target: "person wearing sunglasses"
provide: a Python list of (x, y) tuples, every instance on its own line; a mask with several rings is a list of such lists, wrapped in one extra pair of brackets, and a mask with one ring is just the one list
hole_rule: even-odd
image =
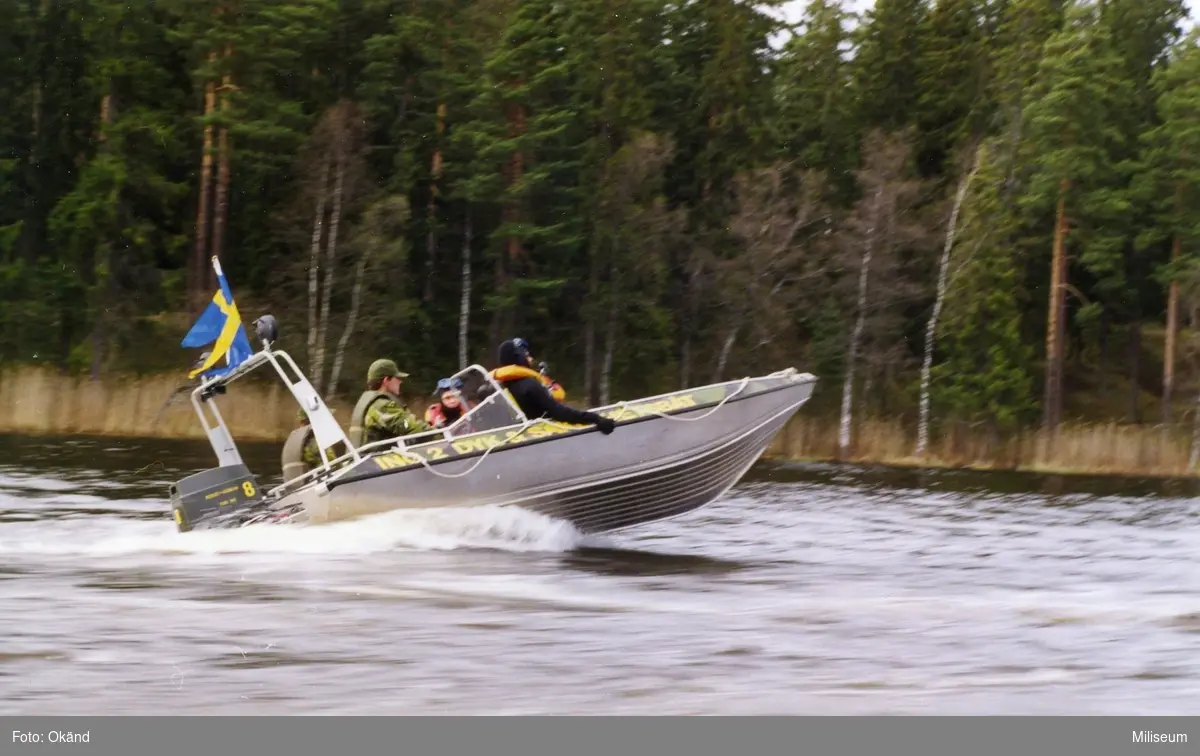
[(425, 413), (424, 419), (431, 427), (439, 429), (451, 425), (464, 415), (469, 409), (462, 396), (463, 380), (456, 378), (443, 378), (438, 381), (434, 394), (439, 397), (439, 401), (429, 406)]
[(566, 393), (561, 386), (544, 374), (534, 369), (535, 362), (528, 342), (521, 337), (503, 341), (498, 350), (499, 367), (492, 371), (492, 376), (511, 396), (528, 419), (545, 418), (564, 423), (595, 425), (605, 435), (611, 434), (615, 428), (615, 421), (592, 412), (579, 410), (562, 403)]

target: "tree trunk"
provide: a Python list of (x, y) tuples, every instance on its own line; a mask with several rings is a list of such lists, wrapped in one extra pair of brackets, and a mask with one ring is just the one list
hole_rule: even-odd
[(596, 304), (599, 294), (599, 235), (594, 229), (592, 242), (590, 246), (590, 264), (587, 305), (583, 308), (584, 322), (584, 343), (585, 353), (584, 376), (584, 396), (589, 404), (594, 404), (598, 401), (596, 359)]
[[(93, 299), (94, 307), (94, 320), (91, 333), (91, 342), (92, 350), (90, 368), (90, 379), (94, 381), (99, 380), (104, 360), (104, 348), (105, 344), (107, 307), (113, 274), (110, 265), (105, 265), (106, 270), (104, 278), (90, 295)], [(111, 93), (106, 93), (101, 100), (99, 136), (103, 151), (107, 146), (107, 134), (105, 129), (111, 122), (113, 105)], [(104, 253), (111, 257), (111, 241)], [(118, 198), (118, 205), (122, 201)], [(120, 212), (118, 206), (118, 218)], [(94, 259), (91, 265), (95, 265)], [(110, 90), (112, 85), (110, 80)]]
[(458, 348), (460, 369), (464, 368), (469, 364), (468, 333), (470, 314), (471, 292), (471, 249), (473, 232), (470, 207), (468, 203), (465, 213), (462, 256), (461, 293), (459, 320), (459, 341)]
[(876, 409), (872, 404), (874, 396), (873, 391), (873, 368), (869, 361), (864, 366), (864, 377), (861, 398), (858, 404), (859, 414), (858, 422), (860, 426), (875, 414)]
[[(524, 172), (524, 153), (518, 148), (511, 154), (507, 168), (508, 173), (507, 190), (510, 191), (521, 182)], [(523, 106), (517, 105), (511, 108), (509, 115), (511, 136), (516, 139), (523, 135), (525, 130), (526, 114)], [(506, 241), (506, 251), (514, 273), (517, 272), (516, 264), (520, 261), (523, 251), (521, 239), (510, 232)], [(521, 207), (522, 203), (520, 197), (510, 197), (505, 204), (505, 223), (517, 223), (522, 217)]]
[(680, 389), (688, 388), (690, 380), (691, 354), (692, 341), (690, 332), (685, 330), (680, 348)]
[(853, 399), (853, 389), (858, 348), (865, 325), (867, 306), (868, 275), (875, 242), (876, 229), (883, 189), (876, 190), (874, 213), (868, 230), (861, 263), (858, 289), (856, 322), (849, 341), (846, 372), (844, 380), (839, 432), (839, 457), (844, 458), (849, 449), (851, 438)]
[[(491, 344), (497, 344), (503, 338), (510, 338), (504, 332), (505, 325), (504, 321), (505, 305), (501, 303), (496, 306), (492, 313), (491, 326)], [(494, 289), (498, 295), (503, 296), (507, 294), (508, 281), (507, 280), (506, 259), (504, 254), (496, 254), (495, 259), (494, 278), (495, 276)]]
[(723, 341), (722, 346), (714, 373), (714, 383), (721, 381), (723, 377), (731, 351), (736, 341), (740, 328), (740, 323), (731, 327), (726, 337)]
[[(218, 140), (218, 172), (215, 203), (215, 214), (213, 222), (212, 255), (220, 258), (223, 252), (224, 229), (226, 225), (230, 172), (228, 130), (227, 125), (221, 124)], [(220, 108), (223, 115), (226, 111), (226, 101), (231, 85), (231, 77), (227, 74), (223, 77)], [(213, 289), (215, 272), (208, 265), (209, 287)], [(230, 57), (232, 51), (227, 48), (225, 54), (226, 58)]]
[(1105, 373), (1108, 362), (1110, 342), (1110, 320), (1107, 310), (1102, 310), (1099, 318), (1098, 339), (1099, 343), (1097, 368), (1099, 373), (1103, 375)]
[(1051, 280), (1048, 311), (1044, 403), (1044, 425), (1053, 435), (1061, 421), (1063, 374), (1063, 341), (1065, 330), (1065, 287), (1067, 276), (1067, 263), (1064, 240), (1067, 229), (1065, 206), (1068, 182), (1064, 179), (1060, 184), (1060, 195), (1057, 208), (1051, 269)]
[(446, 103), (439, 103), (436, 112), (436, 144), (431, 163), (431, 175), (430, 194), (427, 207), (426, 279), (424, 284), (423, 301), (430, 302), (433, 298), (433, 283), (436, 273), (436, 259), (438, 254), (437, 213), (437, 200), (439, 196), (439, 182), (442, 171), (442, 162), (441, 140), (444, 130)]
[[(523, 256), (523, 250), (521, 238), (512, 233), (510, 227), (506, 237), (504, 254), (498, 256), (497, 265), (496, 291), (503, 299), (507, 299), (510, 275), (521, 276), (520, 263)], [(511, 154), (505, 166), (505, 192), (512, 193), (524, 174), (524, 154), (518, 149)], [(493, 317), (493, 341), (499, 341), (501, 333), (510, 330), (512, 308), (507, 301), (502, 301)], [(503, 201), (500, 224), (507, 226), (517, 223), (522, 216), (519, 197), (509, 194)], [(526, 116), (524, 109), (521, 105), (513, 105), (507, 113), (510, 138), (517, 139), (524, 133)], [(523, 82), (517, 81), (516, 86), (521, 86)]]
[(338, 382), (343, 364), (345, 351), (353, 331), (360, 308), (366, 269), (370, 255), (370, 245), (365, 245), (356, 268), (350, 307), (341, 337), (338, 342), (331, 371), (330, 380), (325, 392), (325, 401), (329, 401), (336, 392)]
[(1200, 458), (1200, 395), (1197, 395), (1193, 417), (1193, 430), (1189, 461), (1189, 470), (1195, 470)]
[[(204, 129), (195, 244), (191, 267), (191, 308), (197, 314), (204, 308), (206, 299), (213, 295), (204, 284), (209, 279), (206, 273), (207, 263), (208, 228), (210, 220), (209, 196), (211, 189), (213, 158), (213, 126), (209, 122)], [(206, 84), (204, 114), (206, 119), (211, 116), (215, 105), (215, 84), (211, 80)], [(215, 61), (215, 53), (209, 53), (209, 62)]]
[[(1173, 274), (1170, 284), (1167, 309), (1167, 323), (1165, 339), (1162, 408), (1162, 422), (1168, 426), (1172, 423), (1171, 403), (1174, 384), (1174, 371), (1178, 330), (1179, 292), (1178, 282)], [(1181, 237), (1177, 233), (1173, 239), (1172, 252), (1172, 262), (1177, 263), (1181, 253)]]
[(308, 368), (311, 372), (316, 366), (316, 349), (318, 329), (317, 315), (319, 306), (318, 291), (318, 278), (320, 267), (320, 251), (324, 225), (325, 207), (332, 156), (327, 152), (324, 157), (320, 182), (317, 188), (317, 203), (314, 217), (308, 274), (308, 317), (307, 354)]
[(610, 299), (606, 324), (605, 349), (601, 371), (599, 392), (600, 390), (599, 402), (601, 406), (609, 404), (610, 400), (611, 376), (617, 337), (617, 331), (619, 319), (619, 277), (614, 269), (611, 273)]
[(326, 249), (326, 264), (324, 273), (321, 309), (318, 321), (318, 329), (315, 372), (316, 380), (315, 387), (319, 393), (324, 389), (322, 380), (325, 364), (326, 337), (335, 276), (335, 265), (337, 249), (337, 239), (339, 230), (346, 169), (346, 135), (343, 122), (339, 122), (337, 139), (335, 150), (337, 163), (330, 221), (330, 231)]
[(1130, 423), (1140, 423), (1140, 374), (1141, 338), (1141, 321), (1135, 321), (1130, 327), (1129, 342), (1128, 346), (1129, 352), (1128, 356), (1130, 389), (1129, 398), (1129, 411)]
[(927, 449), (930, 399), (931, 373), (937, 327), (947, 290), (947, 275), (951, 253), (955, 240), (958, 218), (963, 203), (970, 184), (978, 170), (978, 151), (972, 167), (958, 187), (948, 224), (944, 247), (939, 265), (937, 291), (933, 311), (928, 321), (925, 336), (924, 357), (921, 376), (918, 435), (915, 456), (922, 457)]
[(696, 328), (695, 324), (698, 318), (700, 297), (701, 277), (699, 267), (694, 259), (687, 263), (690, 269), (687, 275), (685, 295), (685, 306), (682, 324), (683, 337), (681, 346), (680, 389), (688, 388), (691, 384), (692, 372), (692, 362)]

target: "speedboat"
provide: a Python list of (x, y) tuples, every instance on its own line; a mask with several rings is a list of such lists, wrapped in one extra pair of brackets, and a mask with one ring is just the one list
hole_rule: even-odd
[[(272, 348), (273, 338), (262, 338), (262, 349), (223, 375), (203, 380), (191, 393), (191, 401), (217, 457), (218, 466), (183, 478), (170, 487), (170, 506), (179, 531), (273, 523), (327, 523), (405, 508), (457, 507), (509, 505), (567, 521), (583, 533), (614, 531), (691, 512), (723, 496), (760, 457), (776, 434), (810, 398), (818, 378), (791, 368), (758, 377), (747, 377), (608, 405), (591, 410), (615, 421), (615, 432), (606, 436), (593, 426), (569, 425), (542, 418), (528, 418), (486, 368), (474, 364), (456, 373), (470, 410), (445, 428), (353, 447), (347, 435), (289, 354)], [(323, 461), (319, 467), (265, 491), (244, 462), (216, 404), (233, 382), (268, 364), (273, 367), (309, 419)]]

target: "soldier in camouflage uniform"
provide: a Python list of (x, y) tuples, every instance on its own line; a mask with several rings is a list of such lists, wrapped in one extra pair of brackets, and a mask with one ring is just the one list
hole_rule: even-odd
[(368, 371), (368, 386), (355, 407), (350, 423), (349, 438), (355, 448), (377, 441), (431, 430), (429, 425), (417, 417), (401, 403), (399, 395), (403, 378), (408, 377), (406, 373), (401, 373), (393, 360), (381, 359), (373, 362)]
[[(305, 412), (301, 409), (296, 413), (300, 424), (289, 436), (282, 451), (282, 459), (283, 475), (285, 482), (311, 471), (320, 466), (320, 456), (316, 439)], [(327, 459), (332, 462), (343, 446), (339, 444), (326, 451)]]
[[(314, 433), (310, 432), (307, 436), (306, 442), (303, 448), (302, 459), (310, 470), (320, 466), (320, 456), (318, 447)], [(307, 415), (302, 421), (308, 426)], [(332, 458), (332, 448), (327, 455)], [(299, 412), (303, 415), (303, 409)]]

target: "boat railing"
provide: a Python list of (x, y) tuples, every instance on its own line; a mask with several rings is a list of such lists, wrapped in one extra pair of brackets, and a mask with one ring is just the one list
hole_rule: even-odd
[[(743, 384), (751, 380), (755, 380), (755, 377), (745, 376), (745, 377), (685, 388), (646, 397), (640, 397), (634, 402), (623, 400), (587, 409), (592, 412), (600, 413), (612, 410), (618, 410), (626, 408), (632, 403), (647, 403), (665, 400), (676, 397), (689, 395), (707, 389), (734, 384)], [(795, 368), (788, 368), (757, 377), (757, 379), (765, 379), (795, 376), (799, 378), (807, 378), (815, 380), (815, 376), (808, 373), (798, 373)]]
[[(527, 419), (508, 393), (492, 377), (489, 371), (476, 363), (454, 374), (453, 378), (461, 378), (463, 390), (471, 387), (472, 391), (460, 391), (461, 398), (468, 410), (458, 421), (444, 428), (433, 429), (406, 436), (390, 438), (364, 444), (330, 460), (323, 458), (323, 464), (279, 485), (270, 491), (270, 495), (277, 497), (306, 486), (311, 483), (332, 479), (349, 468), (349, 464), (371, 455), (393, 451), (402, 453), (410, 447), (451, 440), (467, 433), (478, 433), (526, 423)], [(490, 409), (501, 409), (505, 414), (503, 422), (491, 422), (480, 425), (479, 421)], [(483, 399), (472, 403), (469, 394), (476, 394), (484, 385), (490, 389)], [(345, 437), (346, 448), (350, 448), (348, 437)]]
[[(387, 449), (394, 449), (402, 453), (406, 448), (442, 441), (449, 441), (464, 435), (521, 425), (529, 421), (508, 392), (501, 387), (482, 366), (473, 365), (455, 374), (455, 378), (474, 373), (477, 377), (479, 389), (486, 385), (490, 390), (487, 396), (473, 403), (469, 395), (478, 393), (478, 387), (475, 391), (459, 390), (460, 397), (467, 409), (463, 416), (448, 426), (401, 437), (381, 440), (362, 445), (358, 449), (360, 453), (373, 453)], [(469, 388), (471, 383), (464, 381), (464, 389)]]
[[(391, 438), (369, 443), (358, 447), (359, 453), (365, 455), (387, 450), (402, 452), (409, 448), (442, 441), (450, 441), (462, 434), (455, 434), (456, 430), (469, 426), (471, 421), (477, 418), (488, 401), (503, 402), (513, 415), (508, 422), (472, 428), (470, 434), (517, 427), (527, 423), (528, 419), (502, 387), (492, 379), (490, 373), (478, 365), (473, 365), (454, 376), (477, 371), (496, 391), (477, 405), (471, 407), (466, 414), (450, 426), (401, 437)], [(662, 400), (678, 396), (688, 395), (707, 388), (745, 382), (749, 378), (741, 378), (673, 391), (638, 399), (638, 403)], [(596, 413), (625, 408), (628, 402), (621, 401), (588, 409)], [(797, 374), (794, 369), (790, 368), (763, 376), (769, 378)], [(335, 465), (350, 457), (345, 455), (330, 463)]]
[[(478, 404), (470, 408), (466, 414), (452, 425), (442, 428), (406, 436), (372, 442), (359, 447), (360, 454), (374, 454), (378, 452), (394, 450), (401, 453), (410, 448), (440, 441), (451, 441), (463, 434), (455, 434), (456, 430), (470, 426), (471, 421), (478, 417), (482, 408), (490, 401), (503, 402), (513, 415), (507, 422), (471, 428), (469, 434), (519, 427), (530, 422), (507, 392), (491, 378), (490, 373), (480, 366), (473, 365), (454, 376), (477, 370), (496, 391)], [(710, 387), (744, 383), (751, 379), (747, 377), (687, 388), (639, 399), (637, 403), (657, 401), (690, 394)], [(625, 408), (629, 404), (626, 400), (588, 409), (596, 413)], [(793, 367), (761, 377), (770, 378), (798, 375), (803, 378), (810, 374), (797, 374)], [(337, 464), (344, 458), (337, 459), (332, 464)]]
[(217, 405), (216, 397), (225, 393), (228, 385), (250, 374), (265, 364), (271, 365), (308, 418), (318, 446), (323, 468), (327, 471), (332, 467), (327, 455), (328, 450), (340, 444), (349, 451), (344, 456), (359, 458), (359, 452), (350, 443), (347, 435), (293, 359), (286, 352), (273, 350), (269, 342), (264, 342), (263, 348), (239, 364), (227, 374), (205, 379), (192, 391), (191, 401), (221, 466), (242, 464), (241, 454)]

